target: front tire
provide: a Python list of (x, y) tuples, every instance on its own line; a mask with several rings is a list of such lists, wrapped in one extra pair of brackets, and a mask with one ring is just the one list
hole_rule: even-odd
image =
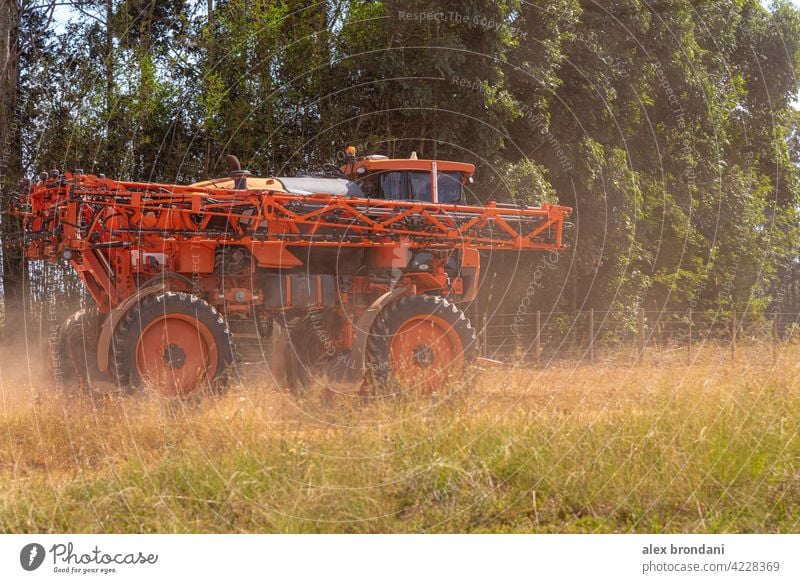
[(116, 328), (112, 340), (111, 368), (113, 377), (121, 387), (137, 388), (143, 385), (151, 386), (160, 394), (167, 397), (187, 397), (205, 388), (216, 392), (225, 386), (229, 368), (233, 361), (232, 336), (222, 315), (207, 302), (193, 295), (182, 292), (164, 292), (147, 296), (127, 312)]
[(477, 357), (477, 338), (469, 320), (458, 307), (441, 297), (426, 295), (413, 295), (397, 300), (382, 311), (373, 325), (367, 345), (367, 363), (366, 380), (373, 394), (394, 395), (410, 391), (429, 393), (446, 388), (449, 382), (460, 380)]

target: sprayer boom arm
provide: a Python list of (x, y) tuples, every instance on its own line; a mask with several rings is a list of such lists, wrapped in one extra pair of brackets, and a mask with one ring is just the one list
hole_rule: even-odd
[(68, 174), (36, 184), (22, 200), (26, 242), (34, 244), (48, 240), (59, 251), (84, 244), (122, 245), (149, 236), (174, 239), (203, 237), (224, 240), (278, 241), (297, 246), (383, 246), (404, 239), (411, 248), (452, 247), (466, 245), (476, 249), (563, 249), (562, 236), (563, 223), (570, 209), (562, 206), (523, 207), (490, 203), (486, 206), (447, 205), (409, 201), (357, 198), (322, 193), (302, 195), (264, 190), (229, 190), (161, 184), (116, 181), (91, 175)]

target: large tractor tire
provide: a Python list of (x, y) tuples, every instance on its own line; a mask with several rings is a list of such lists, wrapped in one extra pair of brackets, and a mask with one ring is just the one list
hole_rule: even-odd
[(66, 348), (66, 342), (64, 332), (66, 323), (69, 319), (60, 325), (52, 336), (48, 336), (46, 340), (42, 345), (42, 354), (44, 355), (47, 366), (48, 373), (56, 388), (60, 390), (72, 385), (76, 380), (75, 372), (69, 360)]
[(107, 380), (107, 376), (100, 372), (97, 365), (97, 347), (100, 325), (100, 315), (95, 307), (80, 309), (72, 315), (59, 326), (54, 342), (48, 346), (48, 352), (51, 375), (54, 379), (59, 389), (70, 390), (76, 387), (85, 390), (89, 389), (93, 381)]
[(233, 361), (232, 336), (224, 318), (213, 306), (196, 296), (181, 292), (163, 292), (147, 296), (128, 311), (116, 327), (112, 338), (110, 370), (117, 384), (128, 389), (134, 389), (144, 386), (152, 388), (165, 397), (188, 397), (204, 390), (217, 392), (226, 385), (230, 365)]
[(450, 382), (461, 380), (477, 356), (477, 338), (469, 320), (461, 310), (444, 298), (426, 295), (412, 295), (393, 302), (380, 313), (373, 326), (367, 344), (366, 380), (371, 392), (378, 395), (396, 395), (410, 391), (427, 393), (447, 389)]

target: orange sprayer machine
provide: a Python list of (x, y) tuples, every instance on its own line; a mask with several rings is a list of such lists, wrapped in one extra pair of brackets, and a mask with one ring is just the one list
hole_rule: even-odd
[(68, 260), (85, 285), (94, 305), (75, 314), (60, 326), (51, 357), (64, 378), (84, 381), (105, 376), (126, 390), (147, 385), (168, 396), (186, 396), (203, 389), (219, 389), (243, 362), (270, 355), (272, 374), (279, 384), (294, 390), (315, 381), (341, 392), (389, 394), (415, 387), (429, 390), (463, 374), (477, 354), (476, 334), (462, 308), (476, 297), (480, 276), (480, 251), (557, 251), (563, 249), (562, 235), (569, 208), (553, 205), (526, 207), (489, 203), (483, 206), (467, 205), (464, 191), (475, 169), (470, 163), (377, 157), (358, 159), (350, 148), (343, 167), (325, 165), (321, 174), (256, 179), (229, 155), (230, 177), (186, 186), (118, 181), (77, 171), (44, 173), (16, 196), (12, 211), (23, 218), (25, 257), (34, 260)]

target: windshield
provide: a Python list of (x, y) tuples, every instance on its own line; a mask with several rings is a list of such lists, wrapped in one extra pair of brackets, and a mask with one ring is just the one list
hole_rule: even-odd
[[(371, 174), (359, 182), (366, 196), (391, 200), (412, 200), (424, 202), (433, 202), (433, 197), (431, 179), (431, 173), (426, 171), (389, 171)], [(437, 172), (438, 203), (452, 204), (463, 202), (462, 173), (457, 171)]]

